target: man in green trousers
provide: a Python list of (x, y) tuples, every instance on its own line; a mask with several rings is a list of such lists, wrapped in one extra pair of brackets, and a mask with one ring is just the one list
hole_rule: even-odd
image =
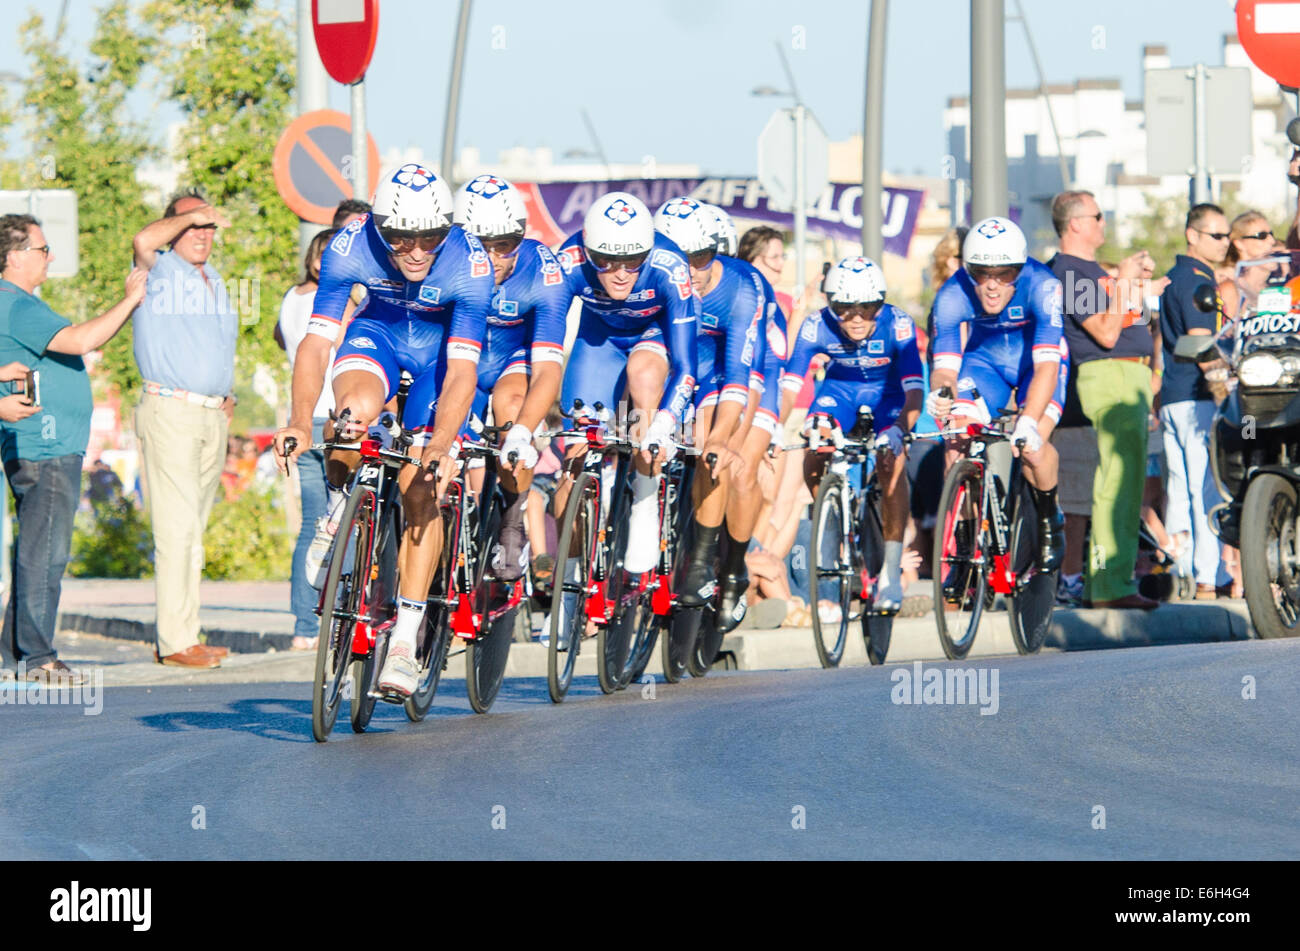
[(1063, 286), (1064, 335), (1068, 341), (1080, 404), (1097, 431), (1098, 466), (1093, 482), (1092, 526), (1084, 600), (1095, 607), (1150, 610), (1159, 603), (1138, 593), (1134, 578), (1147, 452), (1147, 422), (1152, 403), (1153, 340), (1149, 323), (1142, 318), (1142, 283), (1152, 276), (1154, 262), (1144, 250), (1121, 261), (1115, 280), (1095, 260), (1105, 238), (1105, 220), (1093, 195), (1086, 191), (1067, 191), (1056, 196), (1052, 206), (1053, 222), (1060, 239), (1060, 253), (1048, 264)]

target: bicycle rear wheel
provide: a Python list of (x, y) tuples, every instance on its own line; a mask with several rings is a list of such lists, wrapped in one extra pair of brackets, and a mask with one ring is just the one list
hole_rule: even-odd
[[(862, 511), (859, 520), (859, 535), (861, 556), (866, 574), (869, 578), (879, 578), (883, 567), (884, 555), (883, 529), (878, 509), (879, 489), (873, 485), (863, 497)], [(862, 631), (869, 661), (873, 665), (883, 664), (886, 658), (892, 633), (894, 614), (885, 615), (874, 613), (874, 594), (870, 591), (863, 591), (861, 613)]]
[[(947, 658), (957, 660), (964, 658), (973, 644), (988, 594), (988, 573), (981, 529), (982, 467), (968, 459), (960, 459), (952, 467), (946, 477), (939, 504), (932, 562), (936, 623), (941, 645)], [(951, 600), (944, 594), (945, 583), (949, 589)]]
[(363, 610), (364, 585), (355, 583), (356, 579), (368, 577), (371, 557), (371, 529), (374, 511), (375, 495), (370, 490), (357, 488), (353, 490), (343, 508), (323, 592), (321, 619), (312, 693), (312, 730), (315, 741), (325, 742), (334, 726), (351, 660), (352, 639)]
[(1037, 551), (1038, 545), (1037, 512), (1026, 484), (1021, 480), (1014, 507), (1010, 543), (1012, 569), (1016, 582), (1010, 600), (1008, 616), (1012, 637), (1018, 652), (1023, 655), (1039, 652), (1049, 632), (1056, 598), (1058, 572), (1044, 573), (1038, 569)]
[[(844, 478), (837, 473), (829, 472), (823, 475), (813, 507), (811, 534), (809, 547), (810, 565), (809, 575), (814, 641), (823, 668), (836, 668), (841, 662), (846, 644), (853, 588), (852, 538), (845, 535), (844, 527), (848, 522), (843, 500)], [(832, 601), (839, 609), (839, 620), (822, 620), (821, 600)]]
[(417, 644), (416, 659), (420, 666), (420, 678), (415, 690), (403, 703), (404, 711), (411, 722), (421, 722), (430, 708), (437, 689), (441, 674), (444, 670), (451, 640), (450, 611), (452, 576), (458, 539), (458, 527), (444, 510), (444, 536), (442, 552), (427, 596), (424, 619)]
[(632, 466), (623, 461), (617, 470), (621, 474), (606, 522), (606, 600), (613, 607), (609, 622), (599, 628), (597, 638), (597, 659), (598, 681), (603, 692), (608, 694), (625, 688), (630, 681), (634, 661), (633, 648), (639, 632), (639, 623), (643, 614), (650, 613), (649, 593), (641, 590), (641, 576), (628, 573), (623, 567), (626, 559), (632, 498), (631, 486)]
[(586, 601), (590, 577), (591, 560), (596, 546), (596, 526), (595, 481), (591, 474), (584, 472), (575, 480), (562, 521), (559, 535), (549, 621), (548, 668), (548, 691), (553, 703), (562, 702), (569, 689), (587, 620)]

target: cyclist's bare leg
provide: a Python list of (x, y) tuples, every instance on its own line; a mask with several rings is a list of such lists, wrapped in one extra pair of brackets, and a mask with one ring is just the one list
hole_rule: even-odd
[[(349, 429), (353, 434), (362, 432), (377, 420), (383, 410), (385, 393), (383, 383), (375, 374), (364, 371), (353, 370), (342, 373), (334, 380), (335, 405), (340, 413), (344, 409), (350, 410)], [(359, 462), (360, 456), (355, 450), (334, 450), (326, 455), (326, 478), (331, 485), (341, 487), (345, 485)], [(335, 434), (333, 421), (326, 425), (325, 435), (327, 442), (339, 434), (347, 438), (349, 433)]]
[(906, 476), (906, 454), (898, 456), (888, 453), (877, 453), (877, 479), (881, 489), (882, 498), (881, 511), (882, 531), (885, 542), (903, 542), (909, 511), (909, 488)]
[[(639, 452), (635, 457), (635, 474), (633, 481), (633, 501), (630, 516), (626, 570), (636, 573), (652, 570), (658, 556), (659, 546), (658, 478), (659, 466), (657, 459), (647, 463)], [(629, 354), (627, 365), (627, 392), (632, 405), (635, 422), (629, 427), (631, 439), (639, 443), (643, 439), (660, 404), (669, 369), (666, 355), (657, 350), (643, 349)]]
[(1038, 423), (1038, 430), (1042, 440), (1042, 446), (1037, 450), (1032, 452), (1026, 451), (1021, 453), (1026, 480), (1035, 488), (1045, 491), (1056, 487), (1058, 479), (1059, 456), (1050, 439), (1056, 424), (1050, 417), (1044, 416)]
[(443, 535), (441, 514), (437, 499), (444, 492), (453, 474), (439, 472), (436, 489), (431, 473), (411, 465), (403, 468), (399, 477), (406, 528), (399, 556), (400, 576), (399, 594), (402, 598), (423, 603), (427, 598), (435, 567), (442, 553)]
[[(697, 466), (692, 488), (692, 495), (697, 526), (715, 529), (721, 526), (727, 506), (728, 491), (731, 483), (731, 472), (725, 468), (715, 475), (702, 458)], [(693, 441), (696, 446), (703, 446), (709, 439), (715, 414), (716, 404), (697, 409)]]

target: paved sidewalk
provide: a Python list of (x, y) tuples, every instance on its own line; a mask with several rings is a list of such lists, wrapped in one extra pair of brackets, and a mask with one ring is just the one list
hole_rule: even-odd
[[(230, 647), (233, 653), (217, 671), (192, 671), (158, 665), (152, 658), (155, 613), (153, 581), (68, 580), (64, 583), (59, 641), (60, 656), (74, 666), (103, 666), (106, 685), (292, 681), (311, 681), (315, 652), (290, 651), (294, 618), (288, 610), (288, 583), (203, 582), (201, 618), (204, 640)], [(1221, 600), (1213, 603), (1182, 602), (1163, 605), (1153, 612), (1058, 609), (1044, 651), (1077, 650), (1249, 639), (1253, 636), (1244, 601)], [(730, 665), (743, 670), (806, 668), (819, 666), (810, 628), (741, 631), (731, 634), (722, 644)], [(933, 616), (895, 620), (887, 663), (943, 660)], [(1005, 612), (986, 613), (970, 658), (981, 659), (1015, 653)], [(546, 677), (546, 649), (540, 644), (516, 644), (512, 647), (507, 677)], [(860, 630), (851, 630), (843, 664), (850, 667), (867, 663)], [(577, 674), (595, 676), (595, 641), (580, 654)], [(445, 675), (451, 679), (464, 677), (463, 660), (453, 655)], [(661, 672), (657, 655), (647, 672), (658, 677)]]

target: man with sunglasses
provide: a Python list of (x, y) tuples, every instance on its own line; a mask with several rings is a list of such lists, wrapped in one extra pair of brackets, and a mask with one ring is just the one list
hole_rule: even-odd
[[(848, 257), (829, 269), (822, 285), (828, 306), (804, 319), (782, 378), (783, 416), (788, 415), (815, 357), (826, 357), (825, 374), (816, 389), (807, 424), (818, 427), (829, 416), (846, 434), (854, 429), (860, 407), (870, 407), (873, 415), (878, 479), (883, 498), (881, 517), (886, 549), (875, 601), (882, 611), (899, 611), (903, 598), (901, 556), (909, 506), (904, 435), (912, 429), (922, 409), (923, 377), (914, 322), (905, 312), (885, 302), (886, 286), (882, 269), (867, 257)], [(803, 457), (805, 480), (814, 498), (828, 457), (814, 452)]]
[[(612, 192), (597, 199), (586, 212), (582, 229), (569, 237), (558, 252), (568, 292), (581, 300), (579, 326), (562, 385), (561, 409), (569, 413), (576, 398), (589, 408), (598, 402), (612, 412), (625, 391), (634, 412), (631, 430), (643, 448), (636, 460), (626, 570), (634, 574), (652, 570), (658, 557), (658, 466), (675, 454), (674, 444), (693, 397), (697, 367), (697, 319), (699, 299), (692, 285), (685, 256), (669, 238), (655, 232), (653, 218), (643, 201), (628, 192)], [(563, 483), (555, 502), (562, 506), (568, 495)], [(658, 457), (650, 456), (651, 445), (659, 446)]]
[(1159, 414), (1164, 430), (1164, 448), (1168, 468), (1166, 526), (1170, 534), (1190, 533), (1198, 598), (1209, 599), (1230, 594), (1230, 576), (1223, 563), (1220, 542), (1210, 528), (1207, 514), (1221, 500), (1210, 469), (1208, 443), (1216, 407), (1204, 374), (1218, 359), (1201, 364), (1176, 360), (1173, 350), (1181, 334), (1214, 334), (1218, 328), (1219, 315), (1198, 310), (1193, 298), (1200, 285), (1215, 286), (1214, 269), (1224, 261), (1230, 246), (1230, 228), (1221, 207), (1206, 203), (1190, 208), (1185, 223), (1186, 254), (1177, 255), (1160, 300), (1163, 367)]
[[(1039, 519), (1039, 564), (1044, 572), (1056, 571), (1064, 553), (1064, 519), (1057, 501), (1058, 456), (1049, 439), (1064, 406), (1066, 375), (1062, 370), (1063, 349), (1062, 284), (1044, 264), (1028, 257), (1026, 240), (1018, 225), (1006, 218), (994, 216), (972, 226), (962, 246), (963, 267), (940, 287), (933, 305), (934, 323), (933, 362), (926, 408), (937, 421), (950, 417), (989, 423), (991, 415), (1006, 407), (1014, 390), (1019, 413), (1011, 440), (1025, 442), (1025, 449), (1019, 452)], [(960, 455), (960, 444), (949, 449), (948, 465)], [(944, 387), (956, 394), (956, 401), (939, 395)], [(965, 536), (974, 528), (964, 523), (957, 528)], [(963, 348), (963, 327), (970, 332)]]
[[(443, 537), (438, 500), (455, 473), (457, 447), (476, 389), (477, 371), (493, 284), (491, 263), (479, 240), (452, 224), (453, 200), (446, 182), (417, 162), (384, 171), (372, 202), (372, 213), (345, 226), (324, 250), (311, 320), (295, 361), (290, 425), (276, 433), (276, 456), (281, 468), (310, 446), (311, 413), (324, 382), (330, 346), (336, 339), (354, 283), (366, 286), (368, 301), (348, 326), (332, 367), (337, 413), (348, 412), (347, 424), (338, 431), (331, 425), (326, 438), (354, 439), (362, 436), (397, 392), (403, 369), (413, 377), (400, 424), (415, 433), (424, 468), (405, 467), (399, 477), (407, 526), (399, 557), (400, 583), (396, 621), (378, 686), (381, 691), (409, 697), (419, 678), (414, 646)], [(360, 457), (355, 451), (337, 451), (327, 461), (326, 473), (331, 498), (307, 559), (318, 586), (343, 502), (343, 487)], [(297, 439), (296, 449), (285, 460), (283, 446), (288, 436)], [(437, 463), (437, 484), (429, 467)]]
[(563, 373), (566, 316), (572, 297), (565, 289), (560, 264), (553, 252), (539, 241), (525, 238), (528, 212), (521, 193), (502, 177), (483, 173), (456, 193), (453, 222), (481, 241), (491, 262), (495, 281), (480, 360), (473, 413), (485, 419), (490, 398), (495, 426), (511, 425), (501, 447), (505, 456), (516, 453), (515, 465), (499, 460), (501, 486), (507, 507), (491, 562), (494, 573), (502, 581), (515, 581), (529, 562), (524, 511), (538, 454), (533, 444), (533, 433), (558, 397)]
[[(693, 289), (701, 300), (698, 322), (694, 441), (705, 456), (716, 455), (715, 466), (699, 468), (692, 488), (696, 526), (694, 542), (680, 586), (681, 603), (696, 607), (710, 602), (717, 587), (715, 569), (731, 484), (746, 421), (751, 375), (761, 366), (766, 299), (761, 280), (752, 267), (731, 257), (718, 256), (718, 216), (696, 200), (679, 196), (664, 203), (655, 215), (656, 230), (673, 241), (687, 257)], [(724, 628), (740, 621), (732, 618), (748, 586), (744, 563), (749, 538), (738, 538), (729, 527), (727, 563), (724, 567), (725, 603), (719, 612)]]

